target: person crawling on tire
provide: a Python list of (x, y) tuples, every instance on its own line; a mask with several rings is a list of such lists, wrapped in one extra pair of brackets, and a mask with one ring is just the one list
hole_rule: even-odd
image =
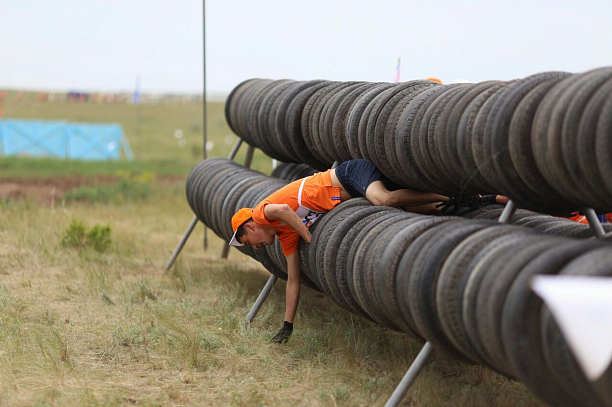
[[(384, 206), (399, 207), (412, 212), (427, 214), (439, 212), (440, 207), (449, 203), (460, 204), (459, 200), (434, 193), (403, 189), (389, 190), (386, 185), (392, 185), (370, 161), (360, 159), (346, 161), (337, 167), (293, 182), (270, 195), (253, 208), (242, 208), (232, 216), (232, 227), (234, 234), (229, 244), (235, 246), (247, 245), (257, 249), (274, 243), (274, 238), (278, 237), (287, 260), (287, 269), (286, 310), (283, 328), (272, 338), (271, 342), (280, 343), (286, 342), (292, 333), (294, 320), (299, 300), (300, 286), (300, 263), (297, 251), (300, 237), (310, 244), (311, 236), (308, 228), (324, 214), (342, 202), (355, 197), (364, 197), (375, 206)], [(472, 197), (469, 205), (476, 205), (479, 197)]]

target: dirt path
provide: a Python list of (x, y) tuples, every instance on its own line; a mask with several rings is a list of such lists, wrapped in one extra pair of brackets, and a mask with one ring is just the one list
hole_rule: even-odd
[[(35, 202), (45, 205), (51, 205), (52, 201), (60, 199), (69, 191), (77, 187), (111, 183), (116, 182), (120, 179), (115, 176), (101, 175), (96, 176), (59, 176), (45, 179), (37, 178), (0, 178), (0, 201), (5, 199), (20, 200), (30, 199)], [(177, 176), (164, 175), (155, 178), (155, 182), (172, 183), (184, 182), (186, 176)]]

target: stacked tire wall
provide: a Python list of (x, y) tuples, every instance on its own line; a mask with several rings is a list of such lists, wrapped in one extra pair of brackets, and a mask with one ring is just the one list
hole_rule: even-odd
[(603, 214), (612, 210), (612, 68), (603, 68), (580, 74), (546, 72), (515, 80), (446, 85), (420, 80), (396, 84), (384, 83), (252, 79), (239, 84), (229, 95), (226, 106), (226, 118), (231, 128), (249, 144), (260, 148), (271, 157), (288, 162), (304, 163), (320, 170), (328, 168), (334, 163), (359, 158), (370, 159), (391, 180), (408, 188), (436, 192), (451, 196), (480, 193), (495, 193), (509, 196), (520, 207), (546, 213), (563, 215), (580, 208), (591, 207)]
[[(537, 274), (592, 275), (612, 276), (612, 250), (609, 242), (588, 239), (588, 226), (523, 210), (516, 213), (511, 221), (525, 226), (499, 224), (494, 219), (502, 211), (498, 205), (462, 213), (463, 217), (418, 215), (387, 207), (374, 207), (364, 199), (353, 199), (343, 203), (323, 217), (311, 227), (312, 241), (309, 245), (302, 241), (299, 248), (303, 284), (325, 293), (340, 306), (390, 329), (403, 332), (417, 340), (431, 342), (435, 347), (467, 362), (483, 364), (509, 377), (520, 380), (545, 401), (554, 405), (610, 405), (609, 393), (610, 375), (594, 385), (587, 381), (568, 348), (553, 318), (529, 287), (530, 278)], [(227, 242), (232, 236), (231, 217), (240, 207), (252, 207), (264, 198), (289, 182), (246, 169), (228, 160), (215, 158), (203, 161), (191, 171), (187, 183), (187, 199), (197, 217)], [(246, 246), (236, 248), (261, 262), (272, 273), (286, 280), (286, 264), (280, 243), (256, 250)], [(562, 235), (581, 236), (586, 239), (569, 238)]]

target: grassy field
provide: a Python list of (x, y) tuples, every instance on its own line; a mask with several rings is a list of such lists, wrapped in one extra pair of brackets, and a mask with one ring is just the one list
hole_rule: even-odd
[[(304, 287), (293, 336), (287, 345), (272, 345), (267, 342), (281, 326), (284, 307), (284, 283), (278, 283), (254, 322), (248, 327), (243, 320), (269, 274), (256, 262), (233, 250), (226, 262), (218, 258), (224, 242), (212, 235), (207, 252), (202, 250), (202, 227), (198, 226), (171, 272), (163, 272), (163, 266), (193, 215), (184, 198), (184, 177), (201, 156), (201, 105), (149, 106), (41, 103), (25, 98), (19, 103), (3, 105), (4, 117), (14, 117), (122, 123), (137, 159), (134, 163), (92, 164), (54, 160), (0, 159), (0, 181), (25, 187), (42, 178), (51, 184), (73, 178), (86, 179), (78, 199), (69, 199), (74, 190), (53, 195), (42, 203), (26, 195), (20, 198), (0, 197), (0, 405), (92, 405), (197, 405), (274, 406), (278, 405), (331, 406), (383, 405), (420, 348), (419, 344), (340, 309), (323, 295)], [(402, 404), (414, 406), (492, 406), (541, 405), (523, 386), (482, 367), (462, 363), (436, 352)], [(110, 224), (112, 242), (109, 249), (101, 253), (86, 244), (79, 248), (62, 245), (62, 237), (73, 219), (81, 220), (89, 227)], [(227, 155), (235, 138), (226, 144), (225, 139), (230, 133), (223, 120), (221, 103), (210, 105), (210, 139), (216, 143), (210, 155)], [(270, 160), (257, 152), (254, 165), (263, 172), (271, 169)], [(181, 127), (189, 143), (180, 149), (172, 132)], [(125, 188), (115, 188), (120, 169), (131, 174)], [(143, 194), (129, 194), (133, 186), (147, 186)], [(137, 178), (144, 172), (154, 175), (145, 179)]]

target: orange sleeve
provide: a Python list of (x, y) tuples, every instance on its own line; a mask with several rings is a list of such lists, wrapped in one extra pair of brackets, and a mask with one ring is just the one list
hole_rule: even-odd
[(299, 234), (293, 231), (291, 232), (287, 232), (283, 233), (278, 236), (285, 256), (288, 256), (297, 252), (299, 244), (300, 238)]
[(271, 202), (262, 201), (253, 209), (252, 218), (257, 224), (266, 225), (278, 226), (281, 222), (280, 220), (273, 221), (269, 221), (265, 216), (264, 211), (265, 206)]

